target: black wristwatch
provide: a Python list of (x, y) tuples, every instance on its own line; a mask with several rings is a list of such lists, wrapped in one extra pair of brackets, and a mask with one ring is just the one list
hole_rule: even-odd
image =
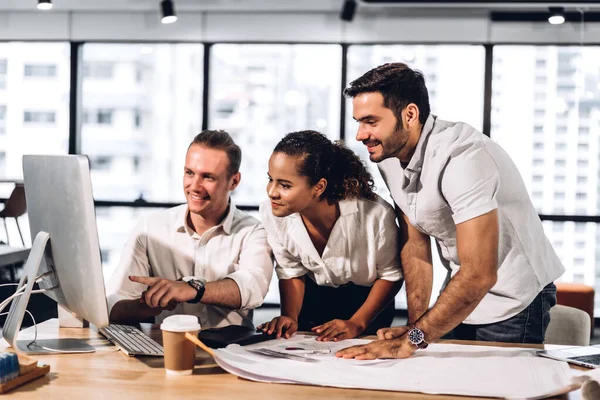
[(195, 297), (191, 300), (187, 301), (187, 303), (195, 304), (199, 303), (203, 296), (205, 292), (205, 282), (202, 280), (197, 279), (194, 277), (184, 277), (180, 279), (183, 280), (181, 281), (188, 283), (192, 288), (196, 289), (197, 293)]

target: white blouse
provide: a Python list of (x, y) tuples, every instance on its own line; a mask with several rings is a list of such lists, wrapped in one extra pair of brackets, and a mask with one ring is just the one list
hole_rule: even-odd
[(276, 272), (279, 279), (289, 279), (307, 275), (319, 285), (335, 287), (351, 282), (358, 285), (371, 286), (377, 278), (398, 282), (403, 276), (399, 254), (399, 239), (394, 210), (388, 203), (379, 198), (375, 202), (360, 198), (339, 201), (340, 215), (334, 226), (322, 255), (319, 255), (308, 234), (301, 217), (298, 213), (283, 217), (277, 217), (272, 214), (270, 201), (263, 202), (260, 207), (261, 220), (267, 232), (267, 239), (273, 250), (276, 262)]

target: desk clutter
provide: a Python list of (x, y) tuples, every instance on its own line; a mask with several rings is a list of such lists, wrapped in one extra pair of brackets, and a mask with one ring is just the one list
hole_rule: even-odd
[(46, 374), (50, 371), (50, 365), (38, 365), (37, 360), (27, 356), (10, 352), (2, 352), (0, 355), (0, 393), (5, 393), (15, 388), (40, 377)]

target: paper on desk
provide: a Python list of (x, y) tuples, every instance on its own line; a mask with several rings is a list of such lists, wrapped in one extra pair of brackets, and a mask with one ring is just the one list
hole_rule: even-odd
[[(233, 345), (215, 351), (215, 359), (219, 365), (230, 373), (255, 381), (304, 384), (324, 386), (458, 395), (515, 398), (532, 398), (554, 393), (571, 385), (570, 369), (567, 363), (535, 356), (536, 350), (447, 344), (431, 344), (426, 350), (417, 352), (413, 357), (403, 360), (376, 360), (368, 361), (339, 359), (334, 356), (337, 350), (356, 344), (366, 344), (368, 340), (356, 339), (339, 342), (315, 342), (314, 336), (296, 335), (289, 339), (277, 339), (245, 347)], [(305, 362), (264, 356), (247, 352), (251, 348), (264, 348), (281, 350), (286, 347), (309, 345), (331, 348), (332, 353), (305, 356), (320, 362)]]

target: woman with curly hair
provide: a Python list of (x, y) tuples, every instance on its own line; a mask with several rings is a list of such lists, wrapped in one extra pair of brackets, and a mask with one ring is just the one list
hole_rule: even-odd
[(394, 298), (403, 283), (399, 256), (398, 231), (393, 208), (374, 193), (372, 176), (358, 157), (342, 144), (333, 143), (324, 135), (314, 131), (301, 131), (288, 134), (277, 144), (269, 161), (267, 193), (270, 199), (260, 206), (261, 218), (274, 253), (281, 297), (281, 316), (259, 326), (262, 331), (287, 339), (298, 330), (305, 331), (312, 330), (318, 334), (317, 341), (335, 341), (356, 337), (362, 334), (375, 334), (378, 329), (391, 326), (394, 310)]

